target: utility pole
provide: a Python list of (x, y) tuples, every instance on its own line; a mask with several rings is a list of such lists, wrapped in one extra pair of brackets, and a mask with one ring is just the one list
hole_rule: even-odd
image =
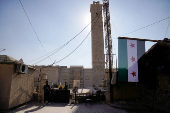
[(109, 69), (110, 83), (110, 102), (113, 103), (113, 90), (111, 82), (112, 76), (112, 69), (110, 68), (112, 68), (111, 64), (111, 60), (110, 47), (110, 42), (109, 35), (108, 24), (108, 20), (107, 13), (108, 13), (107, 9), (107, 5), (110, 5), (106, 3), (108, 3), (107, 1), (105, 4), (106, 13), (106, 17), (107, 29), (107, 34), (108, 42), (108, 46), (109, 60)]

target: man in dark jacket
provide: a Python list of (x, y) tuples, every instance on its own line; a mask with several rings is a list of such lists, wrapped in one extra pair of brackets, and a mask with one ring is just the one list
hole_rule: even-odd
[(68, 86), (66, 81), (65, 83), (65, 85), (64, 89), (67, 90)]
[(51, 88), (50, 90), (50, 85), (48, 85), (48, 81), (46, 81), (46, 86), (45, 84), (43, 88), (44, 90), (44, 103), (45, 105), (45, 101), (49, 101), (47, 102), (50, 103), (49, 96), (50, 92)]

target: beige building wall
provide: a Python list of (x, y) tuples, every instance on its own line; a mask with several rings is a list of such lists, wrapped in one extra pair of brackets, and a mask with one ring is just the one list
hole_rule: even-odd
[(33, 91), (33, 79), (34, 75), (33, 74), (35, 70), (33, 69), (28, 68), (28, 70), (27, 74), (23, 74), (15, 73), (15, 67), (14, 63), (9, 63), (7, 64), (0, 64), (0, 74), (1, 78), (0, 87), (0, 109), (8, 109), (19, 105), (29, 101), (32, 97)]
[(79, 66), (72, 66), (69, 68), (61, 68), (59, 72), (59, 83), (60, 81), (63, 86), (65, 82), (67, 82), (69, 86), (69, 88), (72, 88), (74, 83), (74, 80), (80, 80), (80, 88), (91, 87), (93, 86), (93, 78), (92, 73), (93, 75), (92, 71), (93, 73), (92, 69), (84, 69), (83, 67)]
[(10, 93), (9, 104), (9, 108), (11, 108), (24, 103), (30, 101), (31, 97), (32, 98), (34, 87), (34, 76), (33, 74), (34, 70), (32, 69), (28, 69), (28, 73), (26, 74), (20, 74), (14, 73), (12, 76), (11, 82)]
[(13, 64), (9, 63), (10, 64), (0, 64), (0, 75), (1, 79), (0, 86), (0, 109), (8, 109), (9, 105), (10, 90), (11, 86), (11, 81), (13, 73), (14, 68), (13, 70)]
[(93, 78), (92, 73), (93, 75), (93, 70), (91, 69), (84, 69), (84, 87), (92, 87), (93, 86), (93, 82), (92, 84), (93, 81)]
[(83, 83), (84, 79), (84, 70), (83, 66), (70, 66), (70, 75), (69, 73), (70, 80), (68, 81), (70, 81), (70, 87), (72, 85), (72, 87), (69, 88), (71, 88), (75, 85), (73, 85), (71, 83), (73, 83), (73, 80), (80, 80), (80, 88), (83, 88), (84, 86), (84, 81)]
[(50, 67), (44, 68), (42, 69), (42, 73), (45, 73), (46, 71), (47, 78), (50, 85), (55, 84), (53, 83), (58, 84), (58, 66), (53, 66), (55, 67)]
[[(69, 88), (72, 88), (73, 86), (73, 80), (80, 80), (80, 88), (91, 87), (93, 87), (94, 83), (95, 80), (93, 79), (97, 79), (93, 76), (93, 70), (95, 69), (87, 68), (84, 69), (83, 66), (71, 66), (70, 68), (57, 66), (58, 67), (50, 67), (42, 69), (42, 71), (41, 72), (46, 74), (48, 77), (47, 76), (50, 85), (51, 85), (50, 83), (52, 80), (54, 84), (54, 80), (57, 81), (57, 85), (60, 85), (61, 82), (61, 85), (64, 85), (66, 81), (68, 84)], [(34, 75), (38, 77), (39, 77), (39, 72), (35, 71), (35, 73), (38, 73)], [(100, 69), (95, 73), (99, 73), (99, 75), (101, 71)], [(39, 70), (39, 67), (34, 67), (38, 69), (36, 70)], [(103, 83), (102, 81), (101, 83)]]
[(68, 83), (68, 87), (71, 87), (69, 86), (70, 84), (69, 80), (70, 80), (69, 76), (70, 70), (69, 68), (60, 68), (59, 75), (58, 80), (59, 78), (59, 86), (61, 82), (61, 85), (64, 85), (66, 81)]
[(41, 73), (45, 73), (47, 75), (47, 79), (49, 83), (49, 85), (56, 84), (58, 84), (58, 79), (60, 67), (58, 66), (47, 67), (45, 66), (34, 66), (34, 68), (36, 68), (35, 76), (33, 77), (39, 77), (40, 71), (40, 67), (41, 69)]

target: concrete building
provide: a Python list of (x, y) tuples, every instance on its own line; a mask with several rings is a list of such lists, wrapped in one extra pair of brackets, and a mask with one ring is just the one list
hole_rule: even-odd
[[(56, 84), (59, 85), (64, 85), (65, 81), (66, 83), (67, 81), (69, 88), (73, 88), (73, 84), (75, 84), (81, 88), (88, 87), (92, 87), (94, 85), (92, 80), (93, 80), (92, 75), (93, 74), (92, 69), (83, 68), (83, 66), (70, 66), (70, 68), (67, 68), (67, 66), (54, 66), (50, 67), (44, 68), (41, 69), (41, 73), (46, 73), (47, 77), (47, 81), (48, 80), (50, 85)], [(34, 67), (38, 70), (37, 71), (35, 75), (35, 78), (39, 77), (39, 72), (41, 67), (45, 67), (43, 66), (36, 66)], [(73, 82), (75, 82), (75, 81), (76, 79), (77, 84)]]
[[(91, 23), (91, 31), (92, 29), (91, 35), (92, 39), (91, 37), (92, 44), (91, 42), (92, 50), (92, 68), (88, 69), (82, 67), (84, 66), (70, 66), (70, 68), (68, 68), (65, 66), (57, 66), (47, 67), (45, 68), (44, 66), (35, 66), (35, 67), (39, 72), (40, 70), (40, 68), (43, 67), (41, 70), (42, 73), (46, 73), (48, 77), (47, 77), (50, 84), (51, 85), (53, 84), (51, 83), (60, 84), (60, 81), (63, 86), (65, 81), (66, 82), (67, 82), (69, 86), (69, 88), (72, 88), (75, 84), (81, 88), (87, 87), (98, 86), (103, 84), (103, 80), (105, 73), (105, 65), (104, 46), (103, 28), (102, 11), (102, 4), (99, 3), (99, 1), (97, 2), (93, 2), (90, 7), (91, 17), (92, 22)], [(38, 74), (34, 77), (38, 77), (40, 73), (36, 73)]]
[(32, 99), (33, 89), (34, 88), (33, 86), (34, 74), (33, 76), (35, 69), (31, 67), (26, 68), (28, 67), (27, 66), (23, 64), (19, 64), (18, 61), (13, 58), (6, 55), (0, 55), (0, 75), (1, 79), (0, 86), (0, 109), (2, 110), (6, 110), (13, 107), (17, 106), (26, 102), (30, 101), (31, 97)]

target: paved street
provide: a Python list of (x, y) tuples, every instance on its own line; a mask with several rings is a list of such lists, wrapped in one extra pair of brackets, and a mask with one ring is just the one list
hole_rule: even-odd
[(88, 102), (87, 107), (86, 107), (85, 103), (75, 104), (77, 105), (72, 104), (60, 103), (52, 103), (44, 105), (44, 104), (37, 102), (31, 102), (27, 103), (18, 107), (8, 110), (7, 113), (33, 113), (31, 112), (38, 113), (159, 113), (159, 111), (151, 109), (152, 108), (147, 107), (137, 103), (134, 103), (133, 105), (130, 103), (127, 104), (122, 108), (120, 104), (116, 103), (111, 105), (111, 106), (107, 104), (103, 104), (95, 103), (91, 105)]
[[(80, 103), (75, 105), (73, 104), (59, 103), (55, 103), (45, 104), (38, 102), (28, 102), (28, 103), (21, 105), (17, 107), (11, 109), (5, 112), (5, 110), (3, 113), (39, 113), (161, 113), (164, 111), (159, 111), (158, 109), (154, 109), (150, 107), (148, 107), (139, 103), (135, 102), (127, 102), (127, 103), (123, 105), (118, 102), (113, 102), (115, 103), (108, 105), (110, 104), (102, 103), (92, 103), (92, 105), (89, 104), (91, 103), (87, 103), (87, 108), (85, 103)], [(165, 113), (169, 113), (169, 111), (165, 111)], [(0, 113), (2, 112), (1, 110)]]
[(36, 102), (32, 102), (28, 103), (24, 105), (14, 109), (12, 109), (6, 113), (27, 113), (31, 112), (42, 113), (128, 113), (124, 110), (123, 110), (111, 107), (109, 105), (105, 104), (92, 104), (92, 107), (88, 102), (87, 107), (86, 107), (85, 103), (84, 103), (73, 105), (61, 103), (52, 103), (49, 105), (47, 104), (45, 105), (41, 103)]

